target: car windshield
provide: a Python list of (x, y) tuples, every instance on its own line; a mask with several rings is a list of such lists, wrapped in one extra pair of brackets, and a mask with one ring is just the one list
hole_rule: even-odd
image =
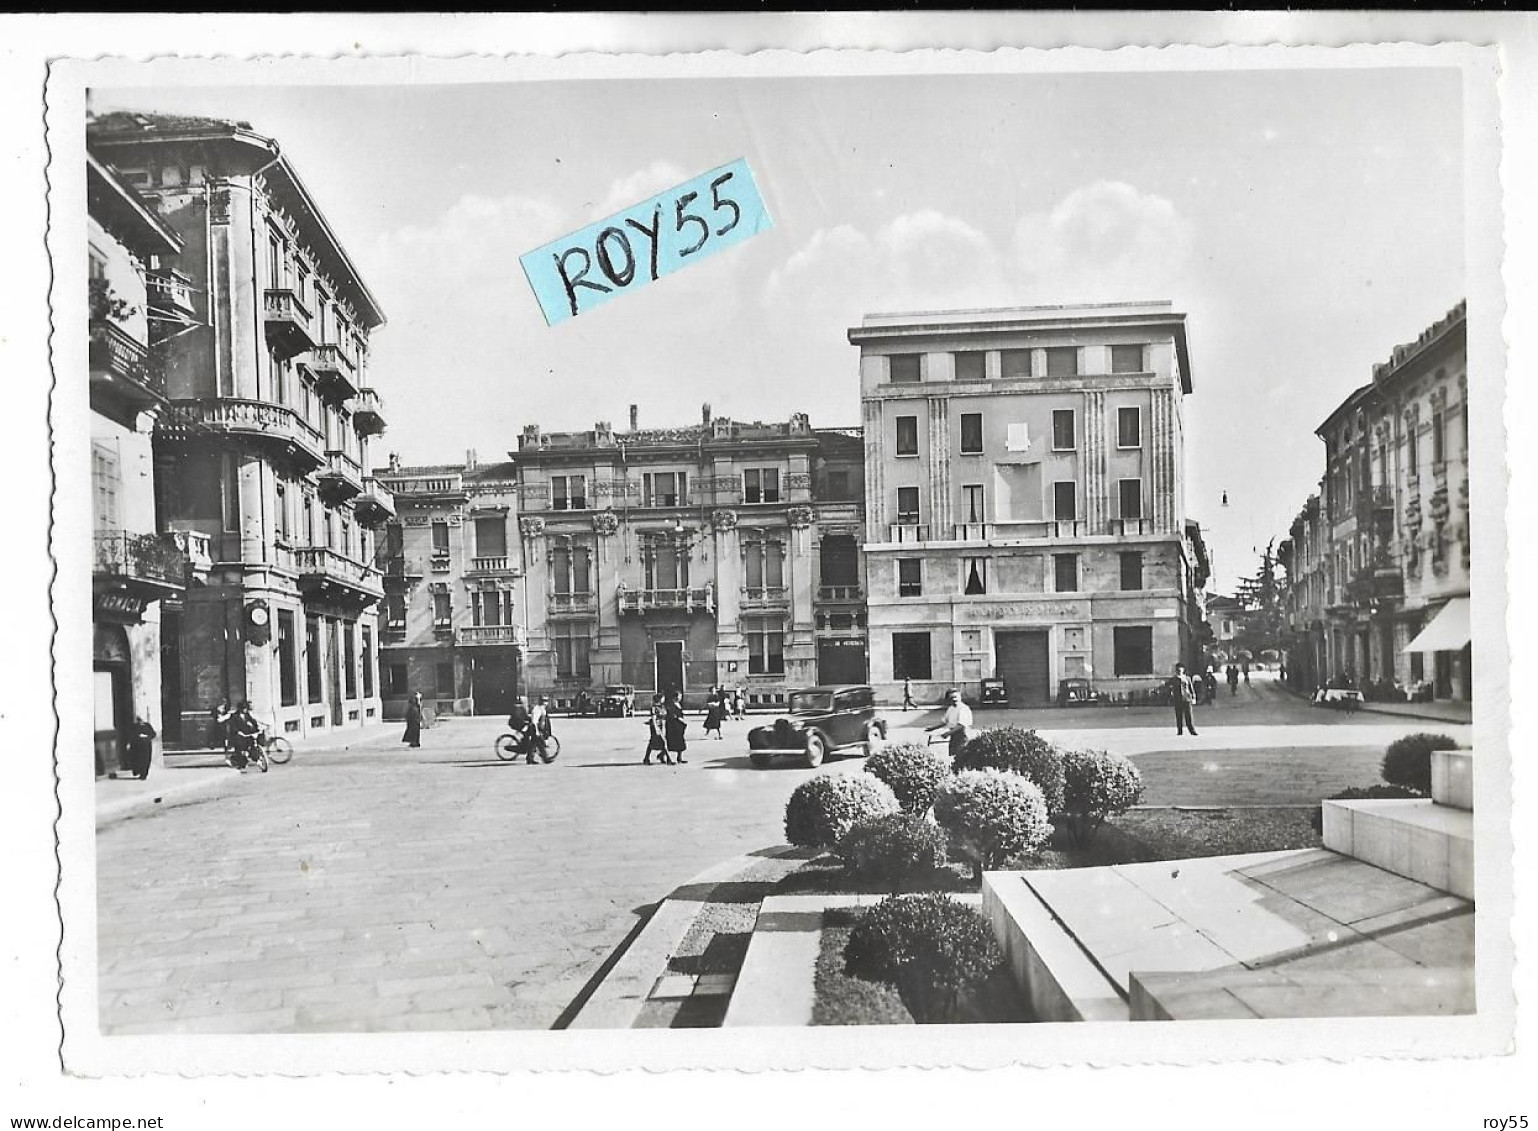
[(796, 713), (805, 712), (825, 712), (831, 710), (832, 702), (832, 694), (828, 692), (797, 692), (792, 694), (790, 701), (791, 711)]

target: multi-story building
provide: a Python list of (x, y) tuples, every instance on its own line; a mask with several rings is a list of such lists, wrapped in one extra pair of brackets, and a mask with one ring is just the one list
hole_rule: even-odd
[(858, 447), (850, 431), (815, 431), (803, 413), (784, 423), (743, 422), (713, 416), (707, 404), (697, 425), (642, 430), (633, 405), (628, 432), (600, 423), (592, 431), (548, 433), (527, 425), (512, 456), (518, 469), (520, 541), (527, 573), (528, 639), (526, 665), (528, 689), (566, 702), (581, 689), (626, 682), (646, 691), (681, 690), (689, 702), (699, 702), (714, 684), (743, 687), (751, 703), (780, 703), (790, 687), (823, 681), (864, 678), (862, 579), (859, 551), (861, 470)]
[(1326, 609), (1329, 603), (1327, 568), (1329, 542), (1327, 524), (1318, 494), (1312, 494), (1289, 527), (1289, 536), (1278, 546), (1277, 557), (1285, 571), (1286, 581), (1282, 595), (1282, 632), (1287, 684), (1301, 693), (1311, 692), (1329, 677), (1330, 669), (1327, 645)]
[(207, 540), (199, 535), (162, 526), (156, 513), (153, 483), (152, 429), (157, 415), (167, 407), (165, 382), (155, 347), (165, 334), (163, 322), (177, 293), (165, 263), (181, 252), (184, 241), (115, 173), (88, 150), (87, 165), (89, 296), (89, 349), (94, 547), (93, 572), (93, 676), (95, 687), (95, 763), (98, 776), (123, 769), (123, 735), (137, 716), (162, 730), (161, 679), (161, 606), (180, 599), (186, 588), (193, 558), (207, 571)]
[(1151, 689), (1180, 661), (1194, 663), (1207, 561), (1198, 527), (1185, 516), (1182, 399), (1192, 388), (1184, 316), (1162, 302), (868, 316), (847, 335), (859, 349), (866, 471), (866, 544), (871, 680), (891, 695), (906, 677), (925, 698), (958, 684), (973, 695), (982, 677), (1002, 677), (1014, 704), (1047, 703), (1062, 678), (1086, 676), (1111, 695), (1131, 695)]
[[(1393, 684), (1430, 683), (1436, 698), (1467, 699), (1471, 696), (1471, 642), (1469, 608), (1469, 523), (1466, 307), (1461, 303), (1413, 342), (1396, 347), (1388, 361), (1374, 367), (1372, 382), (1350, 393), (1317, 429), (1326, 450), (1316, 571), (1321, 580), (1323, 616), (1310, 626), (1318, 637), (1323, 678), (1346, 677), (1387, 692)], [(1296, 576), (1306, 583), (1306, 569)]]
[(193, 743), (204, 738), (209, 709), (222, 699), (249, 700), (259, 718), (293, 736), (362, 725), (380, 717), (375, 606), (384, 593), (373, 560), (372, 527), (392, 513), (390, 496), (365, 475), (369, 438), (384, 429), (380, 403), (366, 378), (368, 336), (384, 322), (380, 308), (292, 165), (274, 141), (237, 122), (116, 112), (89, 126), (90, 149), (150, 202), (182, 243), (163, 282), (177, 318), (159, 345), (169, 409), (154, 430), (156, 502), (162, 524), (207, 538), (213, 559), (206, 585), (189, 590), (181, 610), (163, 612), (161, 654), (166, 739)]
[(386, 717), (399, 718), (412, 691), (422, 693), (424, 704), (438, 714), (507, 713), (521, 688), (521, 649), (527, 616), (520, 584), (524, 568), (516, 533), (516, 482), (512, 464), (480, 465), (472, 451), (463, 465), (403, 466), (396, 456), (375, 473), (396, 501), (397, 517), (385, 525), (377, 556), (385, 590), (381, 657)]

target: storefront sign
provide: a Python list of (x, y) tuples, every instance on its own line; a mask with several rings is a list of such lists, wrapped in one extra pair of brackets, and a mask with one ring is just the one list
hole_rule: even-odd
[(113, 590), (97, 594), (95, 605), (96, 614), (104, 619), (137, 623), (141, 620), (147, 605), (147, 600), (122, 591)]

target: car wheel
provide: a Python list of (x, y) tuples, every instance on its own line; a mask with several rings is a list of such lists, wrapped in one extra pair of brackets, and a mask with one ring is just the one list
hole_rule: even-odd
[(766, 752), (762, 752), (754, 751), (749, 754), (750, 763), (755, 767), (760, 768), (765, 768), (771, 765), (773, 759), (772, 755)]
[(821, 734), (814, 731), (809, 733), (806, 739), (804, 756), (807, 766), (811, 768), (819, 767), (823, 761), (827, 750), (826, 741)]

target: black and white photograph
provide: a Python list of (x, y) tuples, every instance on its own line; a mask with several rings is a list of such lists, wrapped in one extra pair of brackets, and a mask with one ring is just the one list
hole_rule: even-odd
[(1156, 1064), (1501, 1054), (1515, 1032), (1508, 584), (1507, 352), (1500, 57), (1470, 42), (1101, 50), (314, 57), (55, 59), (47, 77), (54, 766), (57, 777), (59, 1062), (70, 1075)]

